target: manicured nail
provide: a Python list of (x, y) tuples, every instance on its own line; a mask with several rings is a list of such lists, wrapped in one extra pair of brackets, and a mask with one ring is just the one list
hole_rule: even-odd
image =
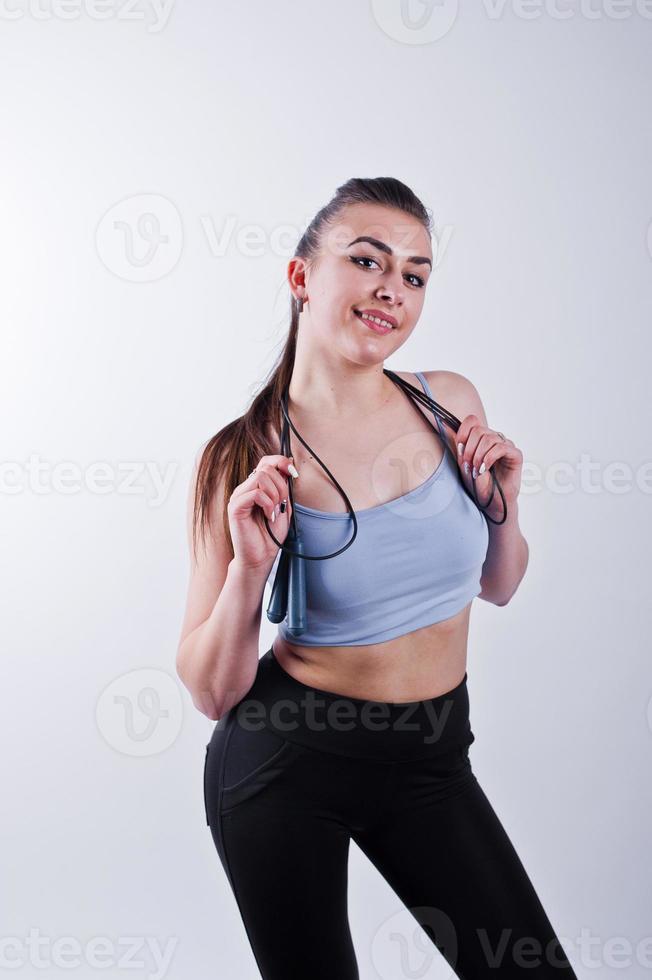
[(480, 476), (481, 475), (485, 472), (485, 465), (484, 460), (480, 467), (478, 472)]
[(475, 480), (477, 476), (477, 471), (475, 466), (473, 466), (472, 473), (472, 478)]
[(295, 478), (299, 477), (299, 474), (294, 465), (290, 463), (288, 467), (291, 476)]
[(272, 523), (274, 523), (276, 518), (276, 507), (274, 507), (272, 511), (271, 518)]
[(468, 462), (466, 461), (464, 461), (464, 465), (463, 463), (465, 473), (468, 475), (470, 470), (470, 467)]
[(458, 455), (462, 455), (463, 453), (464, 448), (464, 444), (461, 442), (457, 443)]

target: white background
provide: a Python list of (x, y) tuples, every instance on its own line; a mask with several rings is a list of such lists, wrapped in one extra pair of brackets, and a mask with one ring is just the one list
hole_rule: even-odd
[[(398, 176), (432, 209), (442, 250), (420, 323), (387, 367), (399, 370), (455, 370), (473, 380), (491, 424), (512, 438), (526, 456), (519, 518), (530, 547), (530, 568), (507, 607), (473, 603), (468, 665), (474, 769), (519, 853), (580, 977), (648, 977), (652, 968), (649, 909), (651, 788), (649, 335), (652, 298), (652, 138), (650, 129), (652, 12), (645, 3), (409, 3), (406, 21), (399, 2), (176, 2), (167, 8), (6, 0), (0, 13), (2, 426), (3, 839), (4, 961), (16, 960), (15, 976), (30, 977), (68, 975), (77, 948), (80, 978), (138, 976), (201, 980), (259, 976), (241, 921), (203, 815), (202, 766), (213, 723), (197, 712), (174, 670), (188, 575), (184, 502), (197, 447), (245, 408), (281, 349), (289, 322), (288, 260), (307, 221), (352, 176)], [(350, 864), (350, 921), (363, 979), (449, 976), (441, 957), (425, 958), (399, 900), (353, 843)], [(388, 936), (399, 931), (411, 946), (410, 973)], [(170, 946), (168, 966), (156, 967), (150, 945)], [(270, 646), (276, 628), (263, 617), (260, 654)], [(245, 226), (258, 228), (261, 245), (246, 245)], [(103, 956), (90, 963), (92, 938), (103, 939)], [(152, 226), (137, 223), (144, 213), (158, 216), (151, 249)], [(580, 476), (581, 460), (595, 464), (589, 479)], [(38, 955), (29, 932), (45, 939)]]

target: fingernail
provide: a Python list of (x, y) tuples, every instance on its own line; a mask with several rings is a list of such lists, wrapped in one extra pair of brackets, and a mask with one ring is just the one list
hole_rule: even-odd
[(464, 461), (464, 465), (463, 463), (465, 473), (468, 475), (470, 468), (469, 463), (466, 461)]
[(272, 512), (271, 519), (272, 523), (274, 523), (276, 518), (276, 507), (274, 507)]
[(472, 473), (472, 478), (475, 479), (476, 479), (477, 475), (477, 471), (475, 466), (473, 466)]
[(288, 469), (291, 475), (295, 478), (299, 477), (299, 474), (293, 464), (289, 464)]
[(480, 467), (478, 472), (480, 476), (481, 475), (485, 472), (485, 465), (484, 460)]
[(457, 443), (458, 455), (462, 455), (463, 453), (464, 448), (464, 444), (461, 442)]

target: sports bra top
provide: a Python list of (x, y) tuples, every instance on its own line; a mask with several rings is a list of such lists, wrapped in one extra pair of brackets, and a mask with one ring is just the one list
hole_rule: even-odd
[[(466, 490), (439, 416), (435, 416), (444, 448), (444, 456), (434, 472), (421, 485), (389, 502), (355, 511), (359, 530), (350, 548), (331, 559), (305, 561), (307, 629), (297, 637), (287, 632), (287, 618), (278, 625), (278, 633), (290, 643), (308, 646), (355, 646), (382, 642), (454, 616), (481, 592), (480, 578), (489, 543), (487, 520)], [(307, 554), (328, 554), (343, 546), (352, 537), (352, 516), (347, 512), (327, 512), (294, 503), (299, 528)], [(415, 373), (427, 394), (434, 398), (422, 371)], [(281, 553), (280, 548), (267, 583), (271, 587)]]

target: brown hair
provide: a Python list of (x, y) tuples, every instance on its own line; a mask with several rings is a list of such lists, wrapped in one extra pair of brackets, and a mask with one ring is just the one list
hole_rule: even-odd
[[(222, 525), (233, 558), (234, 554), (228, 519), (228, 503), (235, 488), (246, 479), (262, 456), (272, 454), (274, 450), (268, 436), (270, 425), (275, 432), (280, 420), (279, 404), (283, 393), (291, 380), (295, 357), (300, 308), (296, 299), (292, 295), (289, 331), (285, 345), (262, 388), (254, 397), (245, 413), (218, 431), (204, 447), (197, 470), (192, 531), (195, 554), (198, 527), (204, 541), (210, 506), (217, 491), (220, 474), (224, 473), (224, 497), (222, 503)], [(363, 203), (379, 204), (402, 211), (418, 219), (431, 235), (431, 214), (408, 186), (394, 178), (352, 178), (338, 188), (335, 195), (314, 217), (304, 232), (294, 253), (309, 264), (319, 255), (322, 236), (347, 206)]]

